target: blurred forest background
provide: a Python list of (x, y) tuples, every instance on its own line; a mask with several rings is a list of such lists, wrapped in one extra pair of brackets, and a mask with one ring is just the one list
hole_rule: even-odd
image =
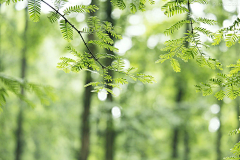
[[(54, 101), (46, 101), (42, 104), (32, 93), (25, 93), (37, 106), (31, 107), (12, 94), (8, 95), (7, 102), (2, 108), (0, 115), (0, 160), (119, 160), (219, 160), (231, 155), (230, 149), (240, 139), (239, 135), (229, 136), (229, 132), (239, 127), (239, 109), (240, 99), (238, 98), (233, 101), (227, 98), (220, 102), (213, 96), (203, 97), (200, 93), (196, 93), (195, 85), (206, 81), (215, 74), (213, 70), (199, 67), (195, 62), (181, 63), (181, 73), (174, 73), (170, 63), (155, 64), (166, 40), (180, 37), (184, 34), (186, 29), (181, 30), (172, 36), (164, 36), (164, 30), (187, 15), (183, 14), (168, 19), (161, 10), (164, 1), (156, 0), (155, 5), (148, 5), (145, 12), (138, 11), (132, 15), (129, 10), (122, 10), (112, 7), (109, 1), (101, 0), (92, 2), (91, 0), (68, 0), (71, 5), (81, 4), (86, 5), (93, 3), (101, 8), (96, 13), (101, 19), (112, 21), (124, 38), (114, 44), (119, 50), (117, 54), (124, 57), (126, 66), (130, 65), (138, 68), (138, 72), (142, 72), (155, 76), (156, 84), (145, 84), (132, 82), (121, 86), (121, 90), (117, 88), (113, 89), (115, 96), (108, 95), (104, 92), (90, 93), (91, 87), (83, 88), (86, 83), (99, 77), (95, 74), (89, 72), (73, 73), (66, 73), (56, 68), (59, 58), (63, 56), (71, 56), (65, 48), (69, 44), (63, 40), (57, 24), (51, 24), (46, 15), (50, 10), (46, 5), (42, 5), (42, 15), (39, 23), (30, 22), (26, 9), (27, 1), (15, 3), (8, 6), (3, 3), (0, 7), (0, 72), (12, 77), (22, 78), (34, 83), (52, 86), (56, 97)], [(193, 5), (192, 10), (195, 16), (212, 18), (218, 21), (218, 25), (209, 27), (210, 30), (215, 31), (221, 27), (230, 25), (239, 13), (240, 7), (229, 0), (213, 0), (207, 5)], [(229, 48), (223, 44), (206, 50), (209, 54), (218, 59), (224, 64), (234, 63), (239, 57), (239, 44)], [(78, 13), (69, 16), (71, 21), (80, 29), (86, 26), (85, 20), (89, 15)], [(75, 38), (70, 44), (82, 51), (86, 50), (80, 38)], [(202, 37), (204, 41), (208, 41), (207, 37)], [(85, 34), (85, 38), (92, 38)]]

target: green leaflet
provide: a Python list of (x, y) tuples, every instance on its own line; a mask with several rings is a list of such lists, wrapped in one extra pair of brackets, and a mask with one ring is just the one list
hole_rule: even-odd
[(189, 20), (183, 20), (179, 21), (173, 25), (169, 28), (164, 31), (164, 34), (167, 35), (173, 34), (173, 33), (184, 25), (187, 24), (191, 23), (190, 22)]
[(196, 19), (198, 22), (210, 25), (215, 25), (217, 22), (214, 20), (200, 17)]
[(172, 59), (170, 60), (171, 64), (172, 67), (175, 72), (180, 72), (181, 70), (179, 62), (175, 59)]
[(28, 3), (28, 10), (30, 17), (30, 19), (34, 22), (38, 22), (40, 20), (41, 8), (41, 0), (29, 0)]
[(23, 88), (27, 91), (35, 94), (40, 100), (42, 104), (48, 105), (50, 99), (52, 100), (56, 99), (56, 98), (52, 90), (53, 90), (53, 88), (49, 86), (45, 86), (27, 82), (10, 77), (7, 76), (3, 74), (0, 74), (0, 86), (1, 84), (0, 93), (0, 107), (5, 104), (6, 100), (7, 95), (8, 97), (8, 92), (10, 92), (14, 94), (29, 105), (33, 107), (35, 106), (32, 101), (30, 101), (27, 97), (20, 94), (21, 88)]
[(118, 7), (119, 9), (124, 10), (126, 7), (126, 5), (124, 1), (122, 0), (111, 0), (111, 1), (113, 5)]
[(66, 9), (63, 11), (65, 15), (67, 15), (71, 13), (87, 13), (94, 12), (99, 9), (97, 6), (93, 5), (86, 6), (82, 5), (78, 5), (74, 6), (71, 6)]
[(54, 3), (55, 8), (58, 10), (64, 6), (68, 1), (69, 0), (55, 0)]
[(4, 3), (5, 1), (8, 6), (11, 2), (14, 3), (15, 3), (19, 1), (24, 1), (22, 0), (0, 0), (0, 4)]
[(62, 33), (64, 39), (68, 41), (69, 43), (72, 39), (73, 41), (73, 29), (71, 25), (65, 20), (61, 20), (60, 23), (60, 29)]
[(211, 44), (213, 45), (217, 45), (223, 40), (225, 40), (227, 48), (228, 47), (230, 47), (238, 42), (239, 42), (239, 36), (240, 36), (238, 32), (235, 32), (240, 24), (240, 20), (238, 17), (231, 26), (224, 28), (221, 29), (214, 34), (213, 35), (213, 41), (215, 41)]
[(119, 50), (115, 47), (106, 43), (102, 40), (91, 40), (87, 43), (90, 43), (98, 46), (102, 48), (105, 48), (111, 51), (117, 51)]
[(137, 9), (136, 5), (134, 3), (130, 3), (130, 8), (132, 13), (136, 13)]
[(53, 23), (56, 22), (60, 17), (61, 16), (57, 13), (52, 11), (50, 14), (52, 15), (48, 16), (48, 18), (52, 24)]

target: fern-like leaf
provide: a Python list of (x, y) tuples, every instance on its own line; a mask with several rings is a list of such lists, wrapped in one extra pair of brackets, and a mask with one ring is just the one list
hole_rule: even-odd
[(41, 8), (41, 0), (29, 0), (28, 5), (28, 9), (30, 17), (30, 19), (34, 22), (38, 22), (40, 20)]
[(56, 22), (60, 17), (60, 15), (59, 14), (55, 12), (51, 12), (50, 14), (51, 14), (48, 18), (52, 24), (53, 23)]
[(96, 5), (87, 5), (89, 6), (81, 5), (77, 5), (75, 6), (71, 6), (66, 9), (63, 11), (65, 15), (67, 15), (71, 13), (89, 13), (94, 12), (99, 9)]
[(65, 20), (61, 20), (60, 23), (60, 29), (62, 33), (64, 39), (66, 39), (69, 43), (72, 39), (73, 41), (73, 29), (71, 25), (66, 21)]

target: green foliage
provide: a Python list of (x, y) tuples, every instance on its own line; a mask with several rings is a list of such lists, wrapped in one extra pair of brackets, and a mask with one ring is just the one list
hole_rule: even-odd
[(52, 11), (50, 14), (52, 15), (48, 16), (50, 22), (53, 23), (57, 21), (60, 17), (61, 16), (57, 13)]
[(11, 2), (14, 3), (15, 3), (19, 1), (24, 1), (22, 0), (0, 0), (0, 4), (1, 3), (7, 2), (6, 3), (8, 6)]
[(35, 106), (33, 102), (28, 99), (27, 97), (21, 94), (21, 89), (25, 89), (24, 90), (35, 94), (40, 100), (42, 104), (49, 104), (49, 100), (51, 99), (54, 100), (55, 98), (52, 87), (48, 86), (39, 85), (34, 83), (30, 83), (25, 81), (19, 80), (15, 78), (9, 77), (3, 74), (0, 74), (0, 107), (4, 105), (6, 102), (6, 97), (8, 96), (8, 92), (10, 92), (14, 94), (22, 100), (26, 102), (28, 104), (33, 107)]
[[(63, 70), (68, 73), (71, 71), (72, 72), (79, 72), (83, 70), (90, 71), (102, 77), (102, 81), (96, 82), (91, 82), (88, 84), (84, 86), (86, 87), (92, 85), (94, 88), (93, 92), (98, 92), (104, 90), (105, 90), (110, 93), (112, 93), (113, 92), (106, 87), (109, 86), (114, 87), (118, 87), (122, 84), (127, 84), (128, 82), (126, 78), (123, 77), (128, 77), (135, 81), (139, 81), (143, 83), (153, 83), (155, 79), (151, 76), (140, 73), (133, 74), (132, 71), (136, 69), (134, 68), (130, 68), (126, 70), (124, 68), (124, 64), (125, 64), (123, 59), (117, 56), (111, 54), (101, 53), (96, 55), (96, 58), (100, 60), (101, 59), (109, 58), (114, 60), (112, 64), (103, 69), (103, 73), (99, 72), (101, 68), (99, 67), (97, 62), (92, 58), (91, 54), (87, 53), (82, 54), (77, 51), (71, 47), (67, 47), (67, 49), (77, 58), (75, 59), (68, 58), (66, 57), (62, 57), (60, 58), (62, 61), (58, 63), (58, 68)], [(109, 75), (109, 71), (113, 71), (117, 73), (119, 73), (120, 77), (113, 78)]]
[(212, 45), (217, 45), (223, 40), (227, 41), (226, 42), (226, 46), (229, 47), (230, 47), (239, 41), (239, 39), (238, 28), (240, 23), (240, 19), (238, 17), (231, 26), (224, 28), (221, 29), (213, 35), (213, 41)]
[(227, 74), (220, 74), (220, 73), (215, 77), (217, 78), (211, 78), (209, 81), (209, 83), (203, 83), (199, 85), (196, 85), (197, 89), (198, 92), (202, 92), (202, 93), (204, 96), (212, 94), (213, 92), (212, 88), (219, 88), (219, 91), (215, 93), (215, 97), (220, 100), (221, 100), (225, 97), (227, 97), (231, 99), (234, 99), (240, 96), (240, 73), (239, 75), (240, 67), (240, 60), (238, 60), (237, 64), (232, 64), (227, 67), (231, 68), (230, 72)]
[(63, 11), (65, 15), (67, 15), (71, 13), (89, 13), (94, 12), (99, 9), (97, 6), (93, 5), (86, 6), (82, 5), (79, 5), (75, 6), (71, 6), (66, 9)]
[(62, 33), (64, 39), (68, 41), (69, 43), (72, 39), (73, 41), (73, 30), (72, 26), (68, 23), (69, 22), (65, 20), (61, 20), (60, 23), (60, 29)]
[[(239, 160), (240, 158), (240, 142), (237, 142), (231, 150), (231, 151), (234, 156), (227, 157), (223, 158), (226, 160)], [(230, 131), (230, 135), (232, 135), (239, 134), (240, 132), (240, 130), (238, 129), (235, 130), (231, 132)]]
[(213, 33), (205, 28), (199, 27), (199, 24), (204, 23), (202, 24), (215, 25), (216, 21), (209, 19), (200, 17), (195, 19), (192, 16), (190, 5), (194, 3), (199, 3), (206, 4), (206, 1), (190, 1), (184, 0), (180, 1), (171, 1), (162, 6), (162, 9), (167, 16), (170, 17), (176, 14), (188, 13), (187, 19), (179, 21), (163, 32), (167, 35), (173, 34), (176, 31), (182, 27), (187, 25), (189, 30), (186, 32), (184, 37), (174, 40), (170, 40), (165, 42), (166, 47), (161, 50), (168, 53), (160, 55), (160, 59), (155, 62), (159, 63), (163, 63), (165, 60), (169, 59), (173, 68), (175, 72), (180, 72), (180, 66), (178, 60), (176, 60), (176, 56), (186, 62), (191, 59), (195, 59), (200, 66), (204, 66), (208, 67), (212, 69), (222, 69), (221, 63), (215, 59), (211, 58), (205, 53), (203, 53), (202, 48), (203, 47), (209, 48), (207, 47), (209, 46), (200, 41), (200, 33), (201, 33), (211, 38), (213, 37)]
[(118, 7), (119, 8), (123, 10), (126, 8), (126, 5), (124, 1), (122, 0), (111, 0), (111, 1), (113, 5)]
[(30, 17), (30, 19), (34, 22), (38, 22), (40, 20), (41, 6), (41, 0), (29, 0), (28, 3), (28, 9)]
[(64, 6), (68, 1), (69, 0), (55, 0), (54, 3), (55, 8), (58, 10)]
[(191, 22), (188, 20), (181, 20), (179, 21), (173, 25), (169, 28), (164, 31), (165, 34), (168, 35), (172, 34), (177, 30), (186, 24), (189, 24)]
[[(136, 10), (145, 11), (147, 0), (133, 0), (135, 1), (131, 1), (129, 4), (129, 5), (131, 13), (135, 13), (138, 11)], [(127, 3), (126, 5), (127, 1), (126, 2), (123, 0), (111, 0), (112, 4), (122, 10), (126, 9), (126, 6), (128, 5)], [(156, 1), (152, 0), (147, 1), (152, 5), (156, 3), (154, 2)]]
[(186, 5), (187, 2), (185, 1), (180, 2), (178, 1), (172, 1), (168, 2), (162, 6), (162, 10), (164, 11), (164, 14), (168, 16), (169, 17), (170, 17), (177, 14), (187, 13), (189, 12), (188, 8), (187, 8), (183, 5)]

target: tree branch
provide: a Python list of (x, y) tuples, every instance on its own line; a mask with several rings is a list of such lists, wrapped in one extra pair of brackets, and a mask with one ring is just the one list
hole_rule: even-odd
[(82, 35), (80, 30), (79, 30), (70, 22), (69, 21), (67, 18), (56, 9), (49, 4), (43, 0), (40, 0), (47, 5), (58, 14), (69, 24), (70, 24), (70, 25), (80, 36), (84, 44), (94, 60), (100, 65), (103, 69), (106, 68), (96, 57), (92, 52), (88, 46)]

